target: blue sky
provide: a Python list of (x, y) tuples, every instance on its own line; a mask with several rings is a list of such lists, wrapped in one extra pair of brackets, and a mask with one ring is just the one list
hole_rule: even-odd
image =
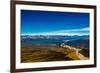
[(56, 34), (61, 35), (88, 35), (89, 33), (89, 13), (81, 13), (77, 12), (79, 13), (73, 12), (61, 12), (45, 11), (36, 11), (32, 10), (34, 11), (30, 10), (21, 10), (21, 34), (26, 34), (41, 35), (58, 35)]

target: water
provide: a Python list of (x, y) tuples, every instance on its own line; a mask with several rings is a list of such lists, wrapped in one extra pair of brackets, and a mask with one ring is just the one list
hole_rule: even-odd
[(50, 38), (46, 38), (45, 36), (45, 38), (37, 37), (33, 38), (27, 37), (24, 36), (24, 39), (23, 36), (21, 38), (21, 42), (24, 43), (45, 43), (43, 44), (48, 43), (62, 43), (73, 40), (82, 39), (83, 38), (87, 38), (89, 36), (53, 36), (55, 37), (51, 36)]

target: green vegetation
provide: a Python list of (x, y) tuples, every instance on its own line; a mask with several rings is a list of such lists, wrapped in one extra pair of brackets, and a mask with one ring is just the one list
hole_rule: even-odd
[(36, 44), (37, 45), (33, 44), (35, 46), (31, 46), (27, 45), (28, 46), (24, 45), (26, 46), (22, 45), (21, 50), (21, 62), (39, 62), (52, 61), (61, 61), (69, 59), (70, 61), (70, 59), (65, 56), (67, 55), (62, 52), (63, 50), (63, 48), (58, 47), (58, 46), (53, 44), (48, 46), (48, 44), (43, 45), (45, 44), (38, 45)]
[(75, 49), (72, 49), (68, 47), (70, 46), (66, 47), (60, 47), (59, 45), (53, 44), (30, 44), (32, 45), (28, 44), (22, 44), (21, 51), (21, 62), (26, 63), (30, 62), (28, 63), (35, 62), (41, 62), (56, 61), (60, 61), (75, 60), (80, 60), (79, 55), (78, 57), (79, 53), (77, 53)]

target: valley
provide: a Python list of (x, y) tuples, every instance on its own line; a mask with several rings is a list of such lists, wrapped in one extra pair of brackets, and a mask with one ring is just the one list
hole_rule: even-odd
[[(89, 44), (87, 41), (89, 40), (85, 39), (81, 39), (75, 40), (64, 42), (58, 41), (60, 42), (56, 41), (58, 42), (53, 41), (55, 42), (52, 41), (52, 43), (50, 39), (50, 42), (47, 38), (44, 42), (44, 38), (40, 39), (43, 40), (43, 43), (37, 41), (39, 41), (39, 38), (36, 42), (36, 38), (35, 41), (31, 41), (31, 43), (29, 39), (29, 42), (25, 37), (24, 42), (22, 40), (21, 46), (22, 44), (21, 49), (21, 62), (24, 63), (28, 63), (33, 62), (31, 63), (36, 62), (42, 62), (57, 61), (65, 61), (80, 60), (88, 60), (89, 58), (89, 49), (88, 47), (87, 49), (87, 44)], [(84, 47), (80, 45), (82, 44), (86, 45), (86, 47), (85, 45)], [(79, 42), (80, 40), (82, 42)], [(78, 42), (76, 42), (77, 40)], [(26, 40), (28, 41), (25, 41)]]

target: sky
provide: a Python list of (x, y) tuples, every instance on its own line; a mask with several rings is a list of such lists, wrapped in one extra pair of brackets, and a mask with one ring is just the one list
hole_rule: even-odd
[(88, 35), (89, 33), (89, 13), (85, 13), (73, 12), (64, 12), (48, 11), (43, 11), (27, 10), (21, 10), (21, 34), (25, 34), (36, 35), (58, 35), (56, 34), (61, 35)]

